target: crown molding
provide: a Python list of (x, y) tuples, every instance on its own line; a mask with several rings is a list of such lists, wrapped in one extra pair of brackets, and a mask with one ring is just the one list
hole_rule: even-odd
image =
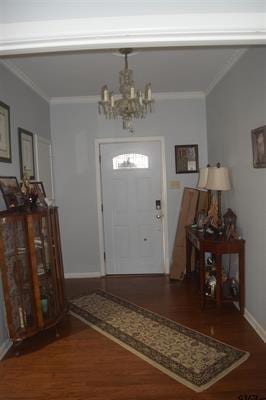
[(0, 60), (1, 63), (12, 73), (22, 81), (29, 87), (37, 94), (47, 102), (50, 103), (50, 97), (41, 89), (24, 73), (11, 61), (9, 60)]
[(128, 46), (134, 47), (180, 46), (209, 45), (226, 45), (266, 44), (266, 12), (236, 12), (202, 13), (190, 13), (130, 16), (116, 17), (95, 17), (89, 18), (34, 21), (0, 24), (1, 37), (0, 42), (0, 55), (36, 53), (52, 51), (82, 50), (116, 48)]
[(208, 96), (214, 88), (223, 78), (229, 71), (237, 62), (248, 50), (247, 48), (243, 49), (237, 50), (235, 52), (228, 61), (220, 70), (216, 75), (207, 88), (205, 93), (207, 97)]
[(80, 96), (60, 97), (53, 97), (50, 99), (50, 103), (51, 105), (62, 104), (86, 104), (90, 103), (95, 104), (100, 100), (100, 95), (96, 96)]
[[(100, 99), (99, 95), (89, 96), (81, 96), (59, 97), (53, 97), (51, 98), (45, 93), (24, 73), (10, 60), (2, 60), (1, 63), (10, 71), (28, 86), (33, 90), (41, 97), (51, 105), (58, 104), (89, 104), (87, 103), (96, 104)], [(205, 93), (202, 91), (190, 91), (186, 92), (163, 92), (153, 93), (154, 99), (158, 101), (165, 100), (173, 100), (196, 99), (201, 99), (205, 98)]]
[[(33, 90), (42, 98), (51, 105), (56, 104), (68, 104), (97, 103), (99, 100), (99, 96), (82, 96), (60, 97), (50, 97), (10, 60), (0, 60), (0, 61), (5, 67), (22, 81)], [(245, 49), (237, 50), (235, 52), (225, 65), (220, 70), (207, 88), (205, 93), (202, 91), (180, 92), (169, 92), (153, 93), (154, 100), (172, 100), (187, 99), (204, 98), (210, 94), (213, 89), (219, 82), (245, 53), (249, 50), (246, 47)]]
[[(204, 99), (205, 97), (204, 92), (194, 92), (177, 92), (153, 93), (153, 98), (158, 101), (159, 100), (172, 100), (195, 99)], [(86, 104), (90, 103), (95, 104), (100, 100), (100, 95), (95, 96), (83, 96), (61, 97), (53, 97), (49, 100), (51, 105), (62, 104)]]
[(187, 99), (200, 99), (205, 98), (205, 93), (202, 91), (188, 91), (186, 92), (165, 92), (153, 93), (153, 96), (155, 100), (177, 100), (182, 99), (180, 100)]

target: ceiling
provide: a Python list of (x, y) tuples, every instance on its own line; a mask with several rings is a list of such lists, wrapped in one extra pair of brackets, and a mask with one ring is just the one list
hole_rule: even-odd
[[(60, 97), (85, 96), (93, 96), (98, 95), (103, 84), (108, 84), (109, 89), (118, 94), (118, 74), (125, 64), (117, 49), (110, 51), (92, 51), (46, 54), (30, 56), (20, 56), (5, 58), (11, 68), (21, 77), (49, 98)], [(133, 55), (129, 57), (129, 67), (133, 69), (135, 84), (138, 89), (143, 89), (146, 82), (152, 82), (153, 92), (207, 92), (210, 88), (228, 69), (244, 49), (240, 47), (198, 47), (196, 48), (178, 48), (136, 49)]]
[(87, 16), (93, 17), (130, 16), (158, 14), (156, 15), (180, 13), (213, 13), (222, 12), (226, 13), (235, 12), (240, 12), (244, 13), (265, 11), (266, 6), (264, 0), (221, 0), (217, 1), (209, 0), (133, 0), (94, 0), (22, 0), (0, 0), (0, 22), (9, 23), (49, 20), (56, 20), (72, 18), (83, 18)]

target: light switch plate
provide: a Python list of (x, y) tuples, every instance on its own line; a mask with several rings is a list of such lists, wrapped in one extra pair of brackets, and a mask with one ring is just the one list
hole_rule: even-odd
[(169, 187), (170, 185), (170, 189), (180, 189), (180, 181), (178, 180), (173, 180), (168, 183), (170, 183)]

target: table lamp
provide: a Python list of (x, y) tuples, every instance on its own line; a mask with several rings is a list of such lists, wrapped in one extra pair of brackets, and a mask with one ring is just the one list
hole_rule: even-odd
[(212, 190), (217, 192), (218, 204), (218, 219), (220, 226), (222, 221), (221, 214), (221, 192), (230, 190), (231, 187), (230, 184), (228, 168), (224, 167), (220, 167), (222, 166), (218, 162), (216, 167), (209, 167), (208, 169), (208, 173), (207, 182), (205, 188), (209, 190)]
[[(208, 177), (208, 173), (210, 165), (208, 164), (206, 167), (200, 168), (199, 175), (198, 183), (197, 184), (197, 188), (199, 189), (203, 189), (207, 190), (206, 186), (207, 184)], [(208, 190), (208, 207), (209, 209), (211, 199), (210, 196), (211, 192), (212, 191)]]
[(200, 168), (199, 175), (198, 183), (197, 184), (197, 188), (202, 189), (206, 189), (206, 187), (208, 176), (208, 171), (209, 165), (205, 166), (207, 167)]

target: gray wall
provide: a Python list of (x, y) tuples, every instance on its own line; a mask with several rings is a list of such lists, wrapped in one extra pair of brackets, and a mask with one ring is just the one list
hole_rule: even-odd
[[(121, 121), (105, 120), (104, 116), (98, 116), (96, 104), (78, 104), (59, 104), (51, 106), (51, 122), (54, 162), (56, 201), (59, 206), (65, 273), (81, 273), (100, 272), (97, 211), (96, 200), (96, 180), (94, 146), (95, 138), (122, 137), (127, 137), (131, 134), (122, 130)], [(168, 189), (169, 252), (171, 256), (177, 221), (179, 207), (183, 186), (194, 186), (197, 181), (197, 174), (189, 174), (175, 175), (174, 145), (199, 143), (199, 151), (200, 165), (205, 167), (207, 160), (205, 98), (196, 99), (162, 100), (156, 102), (154, 114), (148, 115), (146, 119), (141, 121), (136, 121), (135, 128), (135, 136), (164, 136), (166, 147), (166, 163), (168, 187), (170, 180), (180, 179), (181, 183), (181, 190)]]
[(266, 200), (266, 169), (253, 169), (252, 162), (251, 130), (255, 128), (266, 124), (266, 48), (253, 48), (246, 53), (207, 97), (207, 122), (209, 162), (213, 164), (218, 161), (229, 167), (232, 183), (232, 190), (223, 194), (224, 208), (231, 207), (238, 216), (238, 228), (246, 242), (246, 308), (265, 330), (266, 328), (266, 214), (265, 208)]
[[(0, 63), (0, 100), (10, 106), (11, 141), (12, 149), (12, 163), (0, 163), (0, 176), (16, 176), (20, 179), (18, 144), (18, 127), (23, 127), (23, 128), (46, 138), (50, 138), (50, 124), (49, 107), (48, 103), (39, 96), (19, 79), (10, 72)], [(8, 336), (5, 327), (5, 318), (1, 284), (0, 287), (0, 348), (6, 340)]]

